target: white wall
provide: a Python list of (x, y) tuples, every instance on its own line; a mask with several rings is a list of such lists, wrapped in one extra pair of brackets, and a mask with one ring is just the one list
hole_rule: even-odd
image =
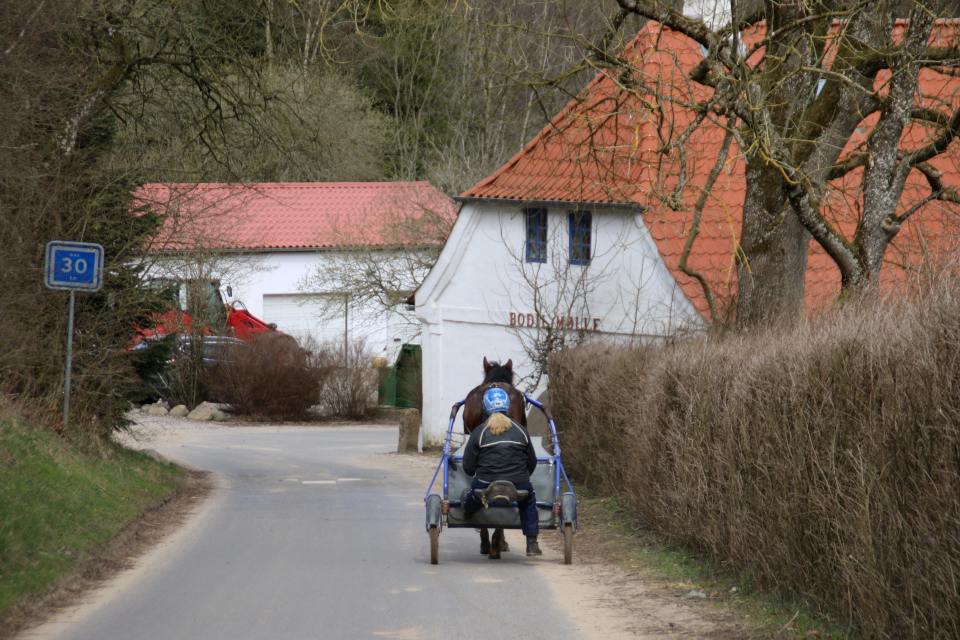
[[(246, 255), (236, 254), (214, 260), (211, 271), (203, 276), (221, 280), (221, 289), (227, 303), (241, 303), (255, 316), (267, 322), (276, 322), (280, 330), (299, 337), (306, 331), (319, 343), (327, 339), (342, 339), (344, 332), (344, 319), (342, 314), (322, 319), (318, 316), (317, 298), (300, 290), (298, 284), (302, 277), (314, 270), (330, 257), (330, 251), (277, 251)], [(347, 327), (350, 340), (365, 339), (368, 347), (374, 357), (385, 357), (390, 365), (394, 362), (403, 344), (419, 344), (418, 327), (402, 322), (396, 313), (385, 313), (379, 308), (359, 307), (354, 303), (350, 305)], [(185, 266), (177, 267), (172, 261), (166, 268), (154, 267), (148, 272), (151, 277), (194, 274), (195, 269)], [(343, 295), (341, 291), (320, 293), (339, 298)], [(295, 301), (307, 303), (297, 312)], [(228, 286), (232, 289), (232, 296), (226, 296)]]
[[(574, 334), (602, 340), (664, 336), (683, 325), (702, 324), (702, 319), (682, 293), (662, 261), (640, 215), (620, 209), (582, 206), (593, 213), (592, 237), (593, 259), (588, 266), (569, 265), (568, 206), (548, 207), (548, 254), (546, 264), (524, 262), (526, 226), (523, 214), (507, 206), (473, 202), (465, 205), (437, 263), (416, 294), (417, 314), (423, 325), (424, 406), (422, 435), (424, 447), (442, 446), (451, 407), (483, 380), (482, 358), (503, 362), (512, 358), (520, 387), (535, 396), (546, 388), (546, 379), (534, 389), (529, 388), (533, 366), (523, 347), (534, 339), (539, 329), (520, 325), (539, 314), (556, 327), (557, 317), (576, 317)], [(571, 280), (588, 284), (572, 286)]]

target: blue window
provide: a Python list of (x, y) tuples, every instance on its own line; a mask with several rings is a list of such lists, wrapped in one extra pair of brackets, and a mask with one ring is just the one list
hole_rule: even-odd
[(591, 232), (592, 214), (589, 212), (571, 212), (569, 216), (570, 256), (569, 263), (576, 265), (589, 265), (591, 258)]
[(547, 209), (525, 209), (526, 227), (526, 261), (543, 263), (546, 262), (547, 222)]

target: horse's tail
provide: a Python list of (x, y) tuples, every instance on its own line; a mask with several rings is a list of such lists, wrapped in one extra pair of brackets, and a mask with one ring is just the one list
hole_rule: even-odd
[(498, 412), (491, 415), (488, 422), (489, 430), (495, 435), (499, 435), (510, 429), (512, 422), (504, 413)]

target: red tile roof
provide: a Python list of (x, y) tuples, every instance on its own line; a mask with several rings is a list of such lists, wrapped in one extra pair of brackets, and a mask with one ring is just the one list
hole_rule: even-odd
[[(649, 22), (621, 54), (639, 69), (646, 90), (622, 88), (611, 71), (603, 71), (517, 155), (492, 175), (464, 193), (462, 197), (604, 203), (633, 203), (647, 207), (643, 215), (662, 257), (685, 294), (704, 317), (709, 319), (708, 304), (699, 283), (679, 270), (679, 260), (689, 232), (691, 213), (716, 159), (725, 132), (712, 116), (692, 133), (685, 145), (686, 165), (684, 189), (675, 194), (682, 172), (676, 149), (667, 156), (657, 150), (693, 123), (696, 114), (682, 105), (705, 99), (709, 90), (690, 81), (687, 73), (703, 59), (698, 43), (655, 22)], [(736, 289), (736, 257), (745, 192), (744, 161), (735, 143), (704, 208), (699, 233), (688, 260), (688, 266), (704, 275), (720, 305), (732, 299)], [(889, 251), (881, 276), (886, 285), (914, 276), (924, 261), (942, 256), (957, 246), (957, 206), (935, 201), (925, 206), (905, 224)], [(840, 292), (840, 272), (816, 242), (812, 242), (806, 278), (807, 309), (820, 308)], [(831, 221), (850, 239), (858, 221), (856, 190), (843, 188), (860, 183), (858, 171), (829, 193)], [(960, 82), (926, 70), (921, 78), (921, 90), (932, 107), (957, 107)], [(902, 212), (920, 200), (930, 191), (915, 170), (901, 199)], [(960, 167), (954, 145), (949, 156), (932, 161), (950, 184), (960, 185)], [(935, 39), (955, 35), (956, 22), (939, 23)], [(847, 148), (863, 143), (872, 121), (867, 123)], [(669, 97), (656, 105), (650, 87)], [(754, 41), (764, 33), (762, 25), (755, 34), (744, 34), (744, 40)], [(928, 135), (917, 125), (907, 135), (917, 138)]]
[(153, 250), (228, 249), (296, 249), (365, 246), (387, 246), (443, 242), (456, 216), (456, 207), (453, 201), (426, 182), (409, 183), (283, 183), (235, 184), (147, 184), (136, 190), (135, 197), (139, 205), (164, 215), (164, 225)]

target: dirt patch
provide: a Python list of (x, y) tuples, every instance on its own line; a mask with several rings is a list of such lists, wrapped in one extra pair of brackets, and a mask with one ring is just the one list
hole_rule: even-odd
[(162, 502), (143, 512), (111, 541), (80, 559), (74, 573), (60, 580), (51, 592), (41, 596), (27, 598), (0, 617), (0, 638), (11, 638), (15, 634), (45, 620), (58, 610), (76, 604), (86, 592), (101, 585), (124, 570), (132, 566), (137, 558), (182, 524), (210, 492), (213, 484), (209, 473), (198, 471), (186, 471), (184, 479), (178, 488)]
[[(620, 560), (627, 556), (632, 540), (612, 533), (600, 526), (602, 515), (583, 502), (578, 513), (579, 529), (574, 537), (574, 566), (555, 565), (544, 567), (561, 603), (588, 636), (595, 639), (632, 638), (732, 640), (749, 637), (736, 616), (715, 606), (709, 601), (680, 599), (691, 588), (650, 573), (630, 573), (619, 565)], [(558, 535), (540, 536), (558, 555), (562, 554), (562, 538)]]

